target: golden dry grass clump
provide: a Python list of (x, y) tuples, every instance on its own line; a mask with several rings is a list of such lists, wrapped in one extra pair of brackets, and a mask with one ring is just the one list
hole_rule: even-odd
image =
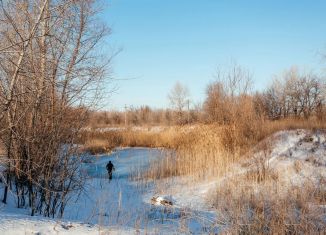
[(325, 217), (326, 216), (324, 206), (326, 202), (326, 192), (324, 179), (321, 178), (317, 184), (312, 183), (308, 181), (299, 186), (291, 185), (286, 187), (280, 184), (277, 178), (270, 178), (258, 182), (248, 181), (248, 178), (232, 178), (225, 182), (218, 187), (213, 197), (213, 204), (220, 216), (219, 224), (227, 226), (225, 233), (238, 234), (323, 234), (326, 228)]

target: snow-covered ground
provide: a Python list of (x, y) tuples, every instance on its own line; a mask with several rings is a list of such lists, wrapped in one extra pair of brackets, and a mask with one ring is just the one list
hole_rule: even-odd
[[(173, 201), (172, 205), (163, 205), (160, 203), (153, 203), (152, 199), (156, 194), (155, 186), (151, 183), (144, 183), (132, 180), (132, 176), (136, 177), (139, 172), (147, 168), (151, 162), (163, 157), (167, 150), (143, 148), (124, 148), (118, 150), (110, 155), (88, 157), (83, 164), (83, 168), (90, 178), (86, 181), (85, 192), (74, 196), (66, 207), (64, 217), (60, 220), (49, 219), (39, 216), (30, 217), (28, 210), (14, 208), (14, 202), (12, 196), (7, 206), (0, 203), (0, 234), (96, 234), (102, 233), (132, 234), (137, 232), (154, 234), (161, 233), (166, 234), (188, 232), (188, 228), (197, 233), (210, 228), (214, 217), (212, 213), (186, 207), (180, 207), (180, 204), (176, 203), (171, 195), (168, 200)], [(110, 160), (114, 163), (115, 169), (111, 182), (107, 176), (106, 163)], [(168, 198), (164, 195), (159, 197), (165, 200)]]
[[(137, 172), (146, 169), (151, 162), (164, 157), (164, 150), (143, 148), (130, 148), (120, 149), (110, 155), (105, 155), (97, 157), (91, 157), (87, 163), (83, 163), (83, 167), (90, 177), (86, 182), (85, 191), (79, 195), (75, 195), (68, 205), (62, 220), (55, 220), (37, 216), (33, 217), (28, 216), (28, 211), (23, 209), (15, 209), (12, 201), (7, 205), (0, 204), (0, 234), (131, 234), (138, 233), (142, 234), (217, 233), (221, 228), (216, 225), (217, 214), (208, 199), (221, 183), (231, 178), (245, 173), (255, 168), (258, 162), (263, 161), (266, 166), (278, 172), (281, 179), (292, 184), (299, 184), (307, 179), (314, 182), (326, 177), (326, 131), (317, 131), (295, 130), (278, 132), (257, 145), (250, 156), (244, 161), (234, 166), (234, 170), (223, 177), (202, 182), (190, 183), (188, 177), (177, 177), (156, 182), (156, 185), (132, 180), (131, 175), (137, 176)], [(107, 178), (105, 166), (109, 159), (114, 163), (116, 170), (111, 181)]]
[(262, 159), (265, 163), (266, 167), (272, 170), (278, 175), (280, 180), (285, 184), (299, 185), (307, 181), (315, 182), (326, 179), (326, 131), (324, 130), (311, 131), (303, 130), (293, 130), (291, 131), (281, 131), (266, 139), (263, 144), (268, 147), (264, 147), (255, 153), (253, 158), (254, 160), (250, 167), (254, 167), (257, 163), (257, 159)]

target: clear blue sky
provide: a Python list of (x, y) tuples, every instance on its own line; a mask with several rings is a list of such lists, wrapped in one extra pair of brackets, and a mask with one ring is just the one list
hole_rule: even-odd
[(118, 88), (105, 104), (105, 109), (121, 109), (125, 104), (136, 106), (146, 104), (156, 108), (168, 106), (167, 94), (177, 80), (188, 86), (194, 103), (204, 101), (206, 84), (213, 80), (212, 76), (216, 67), (228, 65), (233, 60), (252, 71), (254, 76), (255, 88), (259, 90), (268, 85), (273, 76), (294, 65), (310, 70), (320, 71), (322, 67), (326, 67), (326, 61), (322, 61), (322, 53), (326, 53), (326, 0), (320, 0), (198, 0), (110, 0), (104, 14), (104, 19), (113, 30), (108, 42), (107, 48), (124, 49), (113, 61), (113, 76), (118, 80), (112, 84)]

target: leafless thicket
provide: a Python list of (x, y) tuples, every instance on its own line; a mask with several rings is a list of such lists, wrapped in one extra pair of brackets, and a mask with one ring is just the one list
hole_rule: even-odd
[(298, 118), (302, 117), (306, 119), (312, 116), (316, 116), (318, 119), (322, 119), (323, 115), (326, 98), (325, 89), (325, 85), (319, 77), (312, 73), (300, 73), (297, 69), (293, 68), (284, 73), (282, 77), (276, 78), (271, 86), (263, 94), (263, 105), (266, 113), (270, 119), (276, 119), (292, 117)]
[(31, 210), (31, 215), (40, 214), (47, 216), (62, 216), (71, 191), (82, 189), (82, 180), (79, 169), (78, 158), (75, 154), (74, 143), (80, 129), (85, 123), (88, 113), (87, 106), (95, 100), (98, 94), (98, 84), (104, 77), (106, 68), (109, 60), (105, 60), (99, 52), (98, 47), (104, 37), (108, 33), (108, 29), (96, 19), (98, 3), (93, 0), (76, 0), (72, 1), (60, 0), (22, 0), (8, 1), (2, 0), (0, 4), (0, 90), (0, 109), (1, 139), (6, 149), (6, 175), (3, 180), (6, 184), (3, 197), (3, 203), (7, 201), (8, 190), (12, 190), (15, 194), (18, 207), (30, 206)]

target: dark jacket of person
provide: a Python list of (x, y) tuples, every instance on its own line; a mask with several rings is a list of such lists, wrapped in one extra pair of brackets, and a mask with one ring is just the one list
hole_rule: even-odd
[(110, 160), (109, 162), (106, 166), (106, 169), (109, 171), (107, 172), (112, 172), (112, 171), (114, 168), (114, 166)]

